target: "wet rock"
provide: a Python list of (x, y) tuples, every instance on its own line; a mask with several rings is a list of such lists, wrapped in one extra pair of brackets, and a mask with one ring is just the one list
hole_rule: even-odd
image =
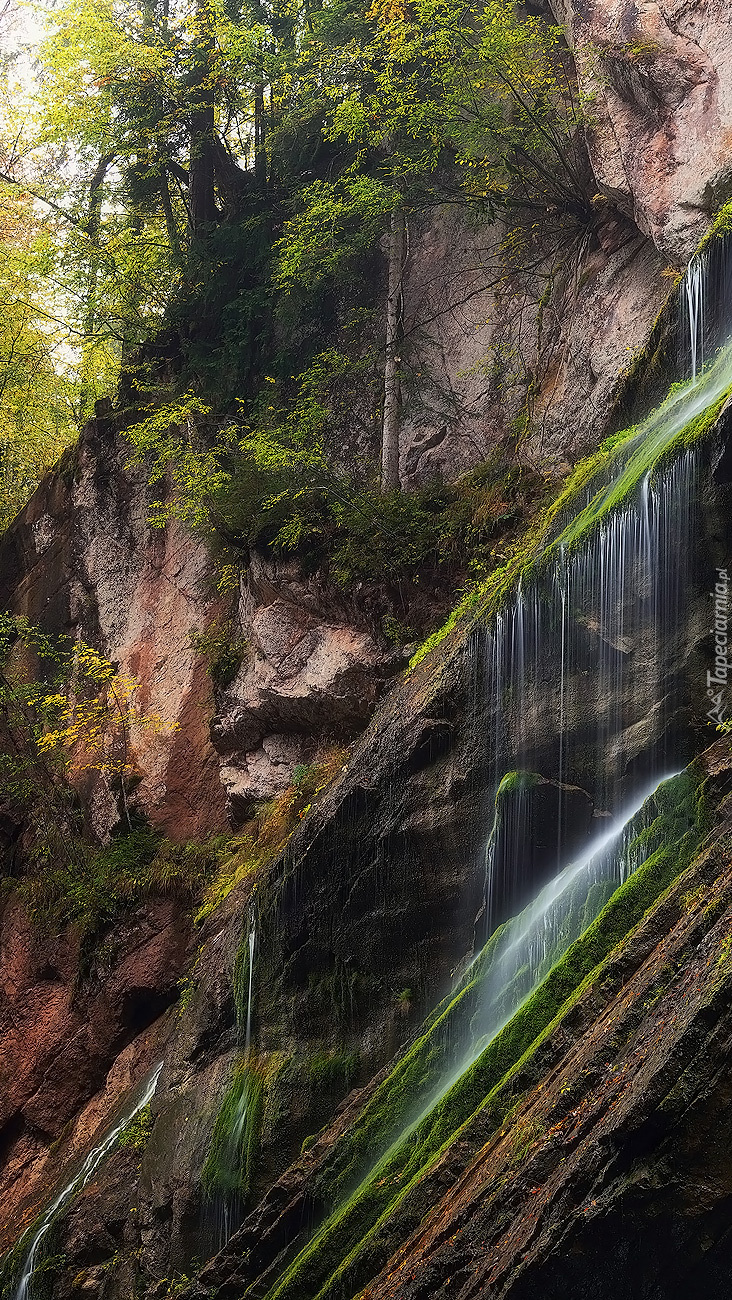
[(121, 1087), (125, 1086), (125, 1049), (143, 1036), (178, 995), (178, 982), (186, 961), (190, 931), (187, 917), (175, 899), (153, 899), (115, 933), (115, 952), (106, 979), (91, 986), (78, 986), (79, 939), (68, 933), (54, 939), (40, 933), (17, 902), (4, 908), (0, 929), (0, 1032), (4, 1046), (0, 1060), (0, 1142), (4, 1151), (4, 1207), (7, 1219), (42, 1184), (50, 1144), (65, 1136), (69, 1123), (79, 1124), (84, 1107), (98, 1091), (116, 1060)]

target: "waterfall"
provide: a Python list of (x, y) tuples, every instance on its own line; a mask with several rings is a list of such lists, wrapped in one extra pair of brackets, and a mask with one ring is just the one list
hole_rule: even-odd
[[(559, 866), (565, 835), (565, 781), (587, 786), (598, 808), (606, 812), (616, 806), (626, 773), (626, 734), (654, 705), (659, 714), (655, 730), (663, 731), (664, 661), (674, 653), (688, 586), (695, 521), (697, 466), (694, 451), (686, 451), (654, 476), (646, 472), (637, 499), (610, 513), (580, 547), (558, 544), (552, 564), (523, 583), (490, 630), (479, 637), (478, 651), (484, 658), (484, 690), (493, 710), (492, 740), (496, 799), (506, 790), (505, 769), (556, 773), (556, 846), (545, 864), (544, 877), (552, 876)], [(486, 857), (485, 938), (506, 914), (497, 866), (499, 859), (512, 861), (514, 873), (520, 873), (525, 854), (510, 846), (510, 835), (520, 835), (526, 820), (526, 787), (515, 794), (516, 810), (491, 830)], [(537, 735), (547, 735), (546, 717), (553, 719), (551, 753), (536, 753)], [(664, 760), (658, 758), (655, 774), (660, 779)]]
[[(667, 736), (678, 704), (672, 689), (674, 667), (682, 656), (682, 638), (698, 531), (699, 455), (693, 444), (685, 446), (681, 436), (714, 411), (732, 384), (732, 342), (717, 302), (715, 333), (725, 326), (724, 343), (711, 364), (705, 364), (708, 257), (703, 253), (691, 261), (678, 296), (686, 333), (691, 380), (672, 387), (665, 401), (624, 440), (610, 445), (608, 458), (557, 516), (542, 554), (523, 574), (491, 625), (475, 633), (471, 650), (479, 657), (490, 726), (495, 813), (485, 852), (481, 944), (534, 892), (534, 901), (487, 944), (491, 966), (481, 1009), (482, 1035), (494, 1035), (573, 939), (597, 912), (587, 900), (607, 897), (644, 860), (637, 837), (637, 814), (649, 792), (638, 794), (639, 775), (629, 770), (633, 736), (642, 728), (645, 781), (655, 787), (669, 767)], [(566, 805), (574, 785), (586, 789), (606, 826), (599, 839), (567, 858)], [(544, 847), (544, 861), (531, 863), (532, 799), (541, 782), (554, 785), (554, 848)], [(615, 810), (631, 802), (621, 831)]]
[(708, 259), (706, 253), (700, 253), (690, 261), (683, 279), (679, 300), (681, 316), (681, 337), (683, 341), (685, 369), (689, 369), (692, 383), (695, 383), (704, 363), (705, 321), (705, 291), (708, 268)]
[[(363, 1247), (368, 1252), (367, 1269), (386, 1262), (390, 1251), (381, 1228), (395, 1212), (416, 1228), (425, 1207), (418, 1190), (423, 1177), (439, 1169), (439, 1158), (456, 1134), (467, 1137), (473, 1120), (478, 1121), (481, 1144), (492, 1125), (499, 1125), (512, 1096), (508, 1080), (538, 1037), (550, 1033), (554, 1018), (611, 949), (615, 924), (621, 937), (632, 923), (633, 904), (627, 896), (615, 915), (602, 912), (619, 885), (648, 863), (660, 861), (670, 831), (675, 852), (683, 858), (687, 839), (698, 844), (694, 796), (698, 779), (683, 771), (639, 797), (579, 855), (575, 856), (519, 915), (498, 929), (465, 973), (459, 986), (431, 1016), (419, 1037), (366, 1102), (352, 1137), (347, 1131), (334, 1148), (337, 1198), (331, 1214), (267, 1293), (269, 1300), (302, 1300), (360, 1294), (366, 1274), (357, 1261)], [(569, 962), (542, 1003), (541, 986), (565, 953)], [(498, 1035), (528, 1003), (524, 1022), (502, 1042)], [(600, 938), (582, 946), (584, 933), (597, 919)], [(639, 890), (635, 908), (645, 893), (645, 881)], [(496, 1098), (497, 1085), (505, 1085), (502, 1097)], [(517, 1078), (519, 1093), (526, 1083)]]
[[(665, 828), (659, 815), (664, 804), (683, 806), (689, 778), (682, 771), (653, 782), (596, 836), (584, 850), (567, 863), (520, 914), (503, 924), (474, 960), (455, 991), (456, 996), (445, 1012), (445, 1021), (456, 1020), (448, 1029), (449, 1061), (405, 1130), (401, 1131), (361, 1184), (362, 1188), (423, 1122), (545, 980), (549, 972), (596, 919), (614, 893), (662, 847)], [(456, 1014), (461, 998), (472, 991), (475, 1008), (465, 1032)]]
[[(428, 1171), (435, 1171), (435, 1194), (440, 1195), (440, 1156), (476, 1120), (475, 1140), (483, 1140), (511, 1102), (515, 1071), (599, 968), (703, 842), (697, 772), (667, 773), (681, 764), (670, 726), (679, 703), (673, 696), (673, 668), (682, 656), (698, 519), (700, 460), (695, 440), (710, 427), (732, 385), (732, 331), (717, 293), (707, 293), (707, 257), (694, 261), (681, 288), (690, 373), (637, 428), (607, 441), (589, 466), (585, 483), (566, 495), (523, 568), (511, 595), (500, 584), (519, 567), (509, 564), (492, 589), (501, 605), (469, 638), (467, 672), (471, 701), (483, 695), (488, 782), (495, 808), (481, 863), (483, 892), (476, 946), (480, 949), (415, 1039), (365, 1100), (353, 1130), (340, 1132), (318, 1178), (333, 1211), (266, 1293), (273, 1300), (356, 1294), (391, 1249), (384, 1226), (393, 1211), (415, 1229), (425, 1206), (417, 1190)], [(532, 801), (553, 791), (556, 805), (544, 824), (545, 861), (529, 863), (523, 850), (532, 824)], [(568, 802), (579, 795), (595, 809), (594, 833), (569, 849)], [(724, 325), (724, 345), (710, 364), (706, 352), (718, 342)], [(523, 897), (520, 908), (506, 902), (511, 889)], [(362, 1249), (368, 1258), (362, 1272), (356, 1263)], [(635, 887), (628, 881), (640, 869), (644, 874)]]
[[(67, 1205), (74, 1196), (84, 1188), (131, 1122), (152, 1100), (163, 1065), (162, 1061), (155, 1068), (145, 1083), (143, 1090), (134, 1103), (91, 1151), (81, 1167), (44, 1213), (38, 1222), (30, 1227), (25, 1235), (31, 1235), (21, 1266), (21, 1275), (12, 1300), (32, 1300), (32, 1284), (35, 1271), (40, 1261), (41, 1249), (45, 1238), (58, 1213)], [(19, 1248), (25, 1239), (21, 1238)]]
[[(699, 454), (690, 435), (712, 417), (732, 384), (732, 343), (728, 340), (711, 363), (700, 369), (706, 260), (694, 262), (681, 296), (696, 304), (695, 379), (672, 388), (664, 402), (622, 441), (612, 440), (586, 483), (558, 510), (542, 552), (524, 570), (512, 596), (507, 598), (491, 623), (473, 633), (471, 648), (480, 665), (470, 671), (482, 682), (490, 722), (487, 738), (494, 793), (507, 773), (519, 770), (549, 773), (556, 783), (555, 850), (546, 859), (539, 885), (556, 872), (565, 850), (565, 783), (586, 788), (601, 812), (610, 814), (627, 795), (629, 742), (634, 730), (647, 726), (656, 739), (644, 752), (645, 772), (658, 778), (669, 765), (662, 748), (678, 704), (669, 685), (683, 650), (684, 614), (698, 529)], [(480, 942), (506, 915), (495, 863), (512, 855), (494, 825), (484, 862), (485, 881)], [(516, 880), (522, 868), (514, 853)]]
[(245, 1060), (249, 1057), (251, 1041), (251, 1028), (254, 958), (256, 934), (256, 922), (254, 912), (250, 912), (248, 941), (249, 963), (247, 1004), (245, 1038)]
[(677, 773), (661, 782), (655, 781), (591, 841), (588, 847), (559, 871), (520, 914), (505, 925), (483, 959), (487, 969), (482, 977), (481, 1007), (472, 1024), (473, 1041), (447, 1086), (459, 1076), (517, 1011), (570, 946), (592, 922), (615, 890), (643, 865), (657, 846), (649, 833), (656, 815), (656, 792), (681, 774)]
[[(505, 598), (492, 620), (476, 629), (469, 644), (471, 687), (482, 689), (487, 721), (486, 744), (495, 808), (482, 862), (483, 900), (476, 934), (478, 953), (433, 1022), (426, 1038), (438, 1044), (414, 1099), (416, 1113), (408, 1125), (384, 1130), (392, 1154), (479, 1057), (624, 882), (648, 860), (657, 847), (650, 833), (662, 790), (670, 791), (669, 766), (681, 766), (672, 746), (663, 744), (677, 704), (668, 686), (672, 667), (680, 656), (698, 520), (699, 452), (682, 440), (692, 423), (714, 411), (732, 384), (732, 345), (728, 344), (702, 372), (697, 362), (695, 380), (673, 387), (664, 402), (626, 438), (610, 445), (589, 481), (558, 511), (541, 554), (525, 567), (513, 593)], [(531, 803), (539, 791), (545, 799), (555, 797), (544, 860), (530, 862), (525, 846), (533, 833)], [(569, 848), (568, 800), (585, 790), (595, 808), (595, 834)], [(643, 727), (642, 764), (628, 770), (632, 736)], [(378, 1169), (388, 1157), (375, 1152)]]
[[(240, 1045), (243, 1036), (243, 1049), (235, 1064), (233, 1078), (219, 1114), (202, 1178), (207, 1191), (207, 1203), (204, 1210), (204, 1233), (212, 1240), (217, 1251), (224, 1247), (241, 1222), (244, 1196), (243, 1188), (248, 1174), (249, 1150), (252, 1117), (257, 1107), (261, 1092), (260, 1083), (254, 1072), (252, 1056), (252, 1028), (254, 973), (257, 928), (255, 909), (253, 905), (249, 912), (235, 966), (235, 981)], [(247, 964), (246, 984), (242, 977), (244, 959)]]

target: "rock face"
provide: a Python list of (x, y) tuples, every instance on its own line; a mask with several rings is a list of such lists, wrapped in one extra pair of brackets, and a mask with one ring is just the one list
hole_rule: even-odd
[[(730, 755), (728, 742), (713, 747), (705, 761), (717, 788), (718, 819), (703, 853), (615, 949), (538, 1044), (460, 1128), (366, 1244), (361, 1275), (344, 1270), (342, 1295), (420, 1298), (516, 1297), (600, 1294), (608, 1298), (721, 1294), (730, 1276), (725, 1208), (729, 1192), (729, 1158), (724, 1140), (728, 1096), (726, 1050), (730, 1028), (732, 883), (725, 845), (729, 830)], [(227, 1247), (182, 1294), (188, 1300), (237, 1297), (249, 1287), (264, 1295), (286, 1271), (285, 1243), (308, 1235), (302, 1230), (327, 1163), (345, 1132), (356, 1130), (374, 1086), (355, 1096), (314, 1147), (273, 1186)], [(312, 1295), (319, 1286), (317, 1271), (302, 1276), (302, 1293), (284, 1285), (283, 1294)], [(331, 1286), (322, 1294), (341, 1294)]]
[(557, 0), (553, 7), (566, 29), (576, 60), (581, 84), (590, 96), (588, 137), (592, 164), (600, 190), (625, 211), (672, 265), (685, 263), (704, 233), (712, 213), (729, 194), (732, 177), (729, 130), (732, 117), (732, 34), (723, 0), (700, 4), (677, 0), (654, 0), (638, 5), (629, 0)]
[[(407, 369), (405, 417), (402, 435), (402, 470), (406, 483), (422, 482), (437, 474), (451, 480), (486, 456), (498, 441), (517, 446), (520, 455), (542, 467), (566, 465), (597, 446), (614, 428), (614, 408), (623, 388), (625, 369), (643, 348), (668, 292), (669, 282), (663, 277), (664, 257), (628, 215), (609, 202), (596, 208), (595, 228), (567, 235), (567, 254), (558, 262), (549, 256), (538, 279), (517, 271), (501, 274), (501, 244), (506, 232), (500, 225), (476, 230), (466, 226), (460, 213), (440, 210), (413, 231), (405, 282), (405, 365)], [(542, 311), (536, 304), (550, 285), (551, 299)]]
[(729, 1195), (727, 1046), (730, 1033), (732, 882), (723, 843), (731, 823), (718, 826), (716, 843), (648, 916), (627, 945), (604, 966), (601, 987), (594, 986), (556, 1026), (539, 1062), (513, 1080), (521, 1101), (498, 1133), (490, 1131), (489, 1114), (481, 1115), (432, 1170), (420, 1197), (426, 1219), (368, 1288), (373, 1300), (487, 1296), (525, 1300), (530, 1296), (675, 1297), (722, 1294), (732, 1279), (726, 1211)]
[[(495, 777), (510, 768), (537, 774), (521, 889), (501, 889), (508, 911), (556, 870), (556, 851), (580, 850), (608, 810), (594, 755), (597, 664), (632, 667), (637, 679), (619, 693), (602, 742), (615, 764), (615, 797), (634, 791), (660, 754), (678, 767), (708, 743), (703, 684), (710, 659), (709, 599), (714, 569), (731, 555), (727, 422), (698, 480), (704, 527), (690, 551), (691, 581), (677, 627), (659, 647), (631, 617), (620, 638), (603, 639), (589, 606), (575, 628), (579, 657), (570, 665), (577, 705), (559, 742), (566, 665), (556, 639), (539, 664), (543, 676), (524, 692), (525, 716), (501, 731), (496, 720), (516, 681), (489, 692), (486, 629), (467, 617), (434, 655), (397, 681), (406, 658), (387, 643), (358, 592), (338, 593), (291, 563), (252, 556), (236, 593), (222, 597), (205, 545), (175, 524), (151, 531), (143, 470), (129, 468), (117, 416), (102, 407), (71, 457), (47, 479), (0, 545), (0, 603), (49, 630), (90, 641), (140, 681), (139, 704), (170, 722), (163, 734), (134, 734), (138, 807), (172, 840), (201, 839), (245, 818), (252, 803), (273, 796), (331, 745), (354, 744), (340, 777), (319, 797), (273, 870), (245, 879), (195, 932), (171, 897), (154, 896), (128, 920), (93, 987), (79, 986), (79, 943), (70, 932), (41, 944), (17, 902), (5, 905), (0, 936), (0, 1144), (5, 1244), (11, 1244), (155, 1061), (164, 1059), (148, 1139), (117, 1151), (54, 1225), (53, 1296), (109, 1300), (167, 1296), (221, 1246), (225, 1218), (241, 1230), (189, 1286), (191, 1296), (263, 1294), (325, 1208), (317, 1176), (329, 1149), (354, 1125), (385, 1072), (483, 941), (489, 905), (486, 850), (496, 818)], [(729, 1163), (705, 1144), (709, 1125), (726, 1134), (730, 925), (729, 808), (722, 802), (714, 842), (557, 1024), (543, 1050), (516, 1073), (512, 1117), (497, 1133), (478, 1117), (429, 1172), (415, 1218), (396, 1222), (385, 1259), (375, 1257), (365, 1296), (425, 1297), (628, 1296), (715, 1294), (731, 1282), (725, 1250)], [(627, 367), (646, 344), (668, 289), (664, 265), (680, 266), (732, 184), (728, 160), (730, 30), (720, 5), (563, 1), (583, 86), (596, 92), (588, 142), (595, 215), (577, 257), (553, 268), (549, 302), (518, 273), (493, 286), (490, 272), (503, 232), (470, 229), (445, 209), (414, 224), (405, 281), (405, 416), (401, 461), (406, 483), (456, 475), (519, 432), (522, 455), (547, 468), (570, 463), (612, 430)], [(248, 1187), (229, 1196), (201, 1189), (218, 1117), (245, 1070), (259, 1085), (258, 1147)], [(83, 790), (102, 838), (120, 815), (104, 779), (90, 777)], [(213, 688), (207, 650), (223, 629), (237, 647), (237, 672)], [(15, 828), (0, 821), (0, 846), (11, 843)], [(177, 1013), (166, 1014), (188, 969)], [(251, 925), (256, 938), (254, 967), (247, 965)], [(516, 424), (530, 392), (530, 422)]]
[[(123, 1259), (102, 1285), (90, 1278), (90, 1294), (122, 1299), (134, 1256), (140, 1287), (156, 1287), (158, 1279), (189, 1271), (192, 1256), (216, 1251), (218, 1205), (200, 1190), (214, 1121), (243, 1051), (241, 1008), (247, 1001), (246, 949), (250, 914), (257, 917), (251, 1029), (256, 1075), (265, 1081), (260, 1145), (249, 1195), (253, 1214), (228, 1251), (202, 1277), (200, 1295), (213, 1285), (235, 1298), (258, 1276), (261, 1292), (279, 1254), (320, 1211), (316, 1170), (332, 1139), (323, 1135), (307, 1158), (283, 1172), (304, 1141), (325, 1123), (350, 1084), (345, 1071), (327, 1093), (323, 1057), (335, 1075), (343, 1059), (359, 1052), (357, 1082), (365, 1087), (336, 1118), (331, 1138), (353, 1127), (389, 1058), (398, 1053), (482, 940), (476, 922), (485, 903), (485, 850), (495, 813), (491, 797), (495, 765), (515, 766), (514, 752), (494, 753), (496, 696), (481, 690), (481, 630), (467, 620), (439, 650), (389, 691), (336, 783), (319, 797), (270, 877), (248, 879), (204, 925), (181, 1020), (171, 1041), (154, 1104), (156, 1121), (133, 1195), (134, 1225), (121, 1202), (119, 1166), (113, 1162), (94, 1193), (114, 1223), (124, 1223)], [(705, 660), (710, 542), (722, 553), (730, 544), (725, 487), (711, 487), (719, 444), (707, 464), (699, 496), (707, 502), (708, 536), (698, 538), (695, 573), (681, 626), (652, 670), (673, 707), (648, 713), (644, 691), (635, 694), (634, 714), (621, 709), (627, 792), (636, 789), (650, 745), (671, 745), (676, 767), (697, 750), (706, 732), (698, 688)], [(655, 949), (634, 1005), (648, 1006), (647, 1031), (653, 1041), (652, 995), (667, 959), (667, 913), (660, 913), (631, 950), (619, 954), (606, 992), (608, 1025), (619, 1012), (626, 973), (637, 969)], [(597, 995), (593, 992), (552, 1039), (552, 1057), (541, 1056), (534, 1088), (565, 1060), (565, 1072), (594, 1050)], [(452, 1226), (454, 1188), (486, 1140), (478, 1125), (466, 1156), (457, 1145), (438, 1167), (420, 1215), (450, 1192), (441, 1211)], [(685, 888), (700, 929), (680, 932), (678, 953), (696, 952), (702, 932), (717, 946), (719, 913), (704, 913), (703, 892), (720, 865), (716, 855)], [(548, 700), (543, 715), (532, 716), (532, 748), (523, 755), (528, 772), (551, 774), (557, 768), (556, 701)], [(566, 771), (563, 835), (580, 845), (593, 819), (586, 771)], [(545, 777), (532, 785), (540, 841), (557, 844), (558, 786)], [(80, 1268), (88, 1247), (83, 1197), (58, 1226)], [(557, 1118), (540, 1118), (548, 1133), (561, 1118), (573, 1135), (582, 1110), (562, 1092), (564, 1074), (546, 1101), (555, 1103)], [(494, 1208), (510, 1247), (523, 1240), (525, 1218), (508, 1220), (514, 1200), (497, 1199)], [(623, 654), (636, 657), (642, 681), (647, 647), (630, 627)], [(516, 1197), (534, 1198), (544, 1183), (529, 1162), (531, 1182), (516, 1182)], [(703, 1008), (718, 1004), (714, 972), (710, 969), (700, 992)], [(446, 1297), (457, 1287), (449, 1253), (440, 1256)], [(531, 864), (533, 888), (556, 869), (553, 859)], [(394, 1249), (414, 1231), (412, 1220), (394, 1228)], [(483, 1181), (471, 1192), (470, 1217), (487, 1195)], [(509, 1160), (520, 1139), (505, 1136), (499, 1160)], [(512, 1285), (518, 1285), (520, 1254), (507, 1256)], [(432, 1263), (427, 1262), (420, 1294), (429, 1294)], [(548, 676), (560, 680), (559, 659), (545, 665)], [(567, 1155), (557, 1169), (557, 1178), (571, 1174)], [(535, 1133), (533, 1111), (527, 1111), (526, 1132)], [(555, 1211), (560, 1215), (564, 1193), (558, 1185)], [(685, 990), (674, 1005), (686, 1006)]]
[[(0, 605), (52, 634), (95, 645), (139, 684), (134, 703), (140, 715), (157, 715), (162, 725), (132, 728), (131, 746), (140, 781), (134, 798), (152, 824), (178, 843), (226, 829), (226, 803), (234, 818), (255, 800), (269, 799), (290, 783), (297, 763), (310, 763), (326, 746), (349, 741), (365, 726), (387, 681), (403, 666), (404, 656), (374, 631), (354, 601), (302, 576), (296, 563), (271, 563), (255, 555), (243, 578), (238, 599), (217, 593), (218, 576), (205, 546), (173, 519), (162, 531), (147, 524), (151, 497), (143, 467), (129, 467), (130, 446), (119, 436), (116, 417), (105, 411), (86, 427), (77, 449), (43, 483), (0, 543)], [(103, 838), (119, 819), (119, 810), (103, 775), (83, 773), (78, 778), (96, 830)], [(220, 713), (216, 714), (209, 645), (225, 650), (229, 641), (241, 646), (242, 665), (234, 683), (219, 692)]]
[[(113, 418), (104, 414), (87, 426), (78, 446), (44, 482), (0, 543), (0, 604), (54, 636), (77, 637), (98, 648), (140, 683), (135, 702), (141, 712), (158, 714), (164, 725), (154, 730), (136, 729), (130, 741), (143, 780), (137, 797), (153, 824), (176, 840), (204, 836), (225, 824), (217, 758), (208, 740), (207, 710), (212, 707), (212, 692), (201, 657), (193, 649), (192, 635), (202, 632), (218, 612), (210, 563), (204, 550), (174, 525), (161, 532), (151, 530), (147, 522), (150, 498), (142, 470), (128, 470), (129, 448), (115, 436)], [(103, 837), (118, 820), (119, 812), (102, 776), (87, 783), (86, 794), (97, 830)]]
[(0, 1030), (3, 1046), (0, 1062), (0, 1147), (3, 1164), (3, 1247), (8, 1245), (21, 1215), (29, 1216), (47, 1197), (49, 1175), (54, 1181), (60, 1165), (85, 1147), (98, 1124), (110, 1113), (116, 1100), (149, 1067), (161, 1034), (151, 1027), (178, 996), (178, 985), (188, 952), (190, 922), (181, 906), (170, 898), (156, 898), (115, 931), (103, 977), (79, 983), (79, 940), (69, 933), (54, 939), (40, 933), (19, 904), (11, 901), (4, 907), (0, 924)]
[(290, 784), (295, 765), (312, 762), (327, 743), (349, 741), (364, 728), (388, 679), (403, 666), (404, 656), (368, 631), (367, 620), (354, 609), (354, 602), (328, 588), (317, 575), (307, 580), (297, 562), (266, 561), (255, 553), (242, 584), (238, 616), (240, 626), (246, 630), (247, 642), (241, 669), (220, 700), (220, 711), (212, 724), (212, 739), (222, 759), (221, 776), (233, 821), (255, 801), (269, 798)]
[[(696, 3), (691, 0), (548, 0), (572, 48), (587, 123), (580, 133), (588, 154), (584, 183), (595, 214), (592, 226), (576, 230), (574, 241), (563, 231), (567, 251), (559, 266), (550, 255), (534, 282), (517, 268), (501, 276), (501, 228), (471, 230), (459, 212), (439, 212), (412, 230), (405, 285), (406, 416), (402, 444), (402, 467), (407, 481), (423, 480), (437, 472), (451, 478), (486, 454), (497, 439), (514, 439), (519, 427), (521, 453), (541, 465), (561, 463), (596, 446), (613, 428), (615, 405), (622, 388), (622, 373), (642, 348), (666, 296), (668, 268), (683, 268), (707, 229), (713, 214), (731, 193), (732, 39), (725, 0)], [(545, 311), (534, 307), (548, 285), (552, 288)]]

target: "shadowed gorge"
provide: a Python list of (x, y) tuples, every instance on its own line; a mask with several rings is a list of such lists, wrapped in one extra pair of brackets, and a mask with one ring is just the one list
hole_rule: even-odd
[(7, 1300), (639, 1300), (723, 1299), (732, 1284), (728, 1078), (732, 1021), (732, 719), (729, 712), (732, 447), (732, 26), (716, 5), (553, 3), (291, 5), (69, 0), (28, 23), (13, 3), (2, 14), (0, 125), (0, 289), (8, 303), (0, 344), (0, 871), (0, 1298)]

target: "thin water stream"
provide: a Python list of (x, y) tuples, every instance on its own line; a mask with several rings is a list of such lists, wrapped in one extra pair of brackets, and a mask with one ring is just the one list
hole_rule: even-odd
[(246, 1001), (240, 1012), (243, 1023), (239, 1023), (240, 1042), (243, 1030), (243, 1052), (239, 1056), (235, 1069), (234, 1085), (237, 1094), (219, 1156), (220, 1166), (219, 1175), (209, 1193), (209, 1202), (205, 1210), (206, 1230), (217, 1251), (225, 1246), (241, 1222), (242, 1201), (239, 1184), (246, 1159), (245, 1148), (250, 1108), (252, 1104), (252, 1084), (250, 1070), (252, 1059), (252, 1028), (254, 975), (257, 929), (255, 908), (251, 908), (246, 922), (245, 941), (248, 958), (248, 971)]
[(147, 1079), (142, 1091), (114, 1125), (91, 1151), (79, 1170), (57, 1196), (38, 1221), (30, 1227), (25, 1235), (29, 1237), (28, 1246), (20, 1267), (20, 1277), (12, 1300), (32, 1300), (34, 1275), (41, 1261), (43, 1246), (49, 1230), (58, 1214), (87, 1184), (133, 1119), (148, 1105), (154, 1094), (163, 1065), (161, 1061)]

